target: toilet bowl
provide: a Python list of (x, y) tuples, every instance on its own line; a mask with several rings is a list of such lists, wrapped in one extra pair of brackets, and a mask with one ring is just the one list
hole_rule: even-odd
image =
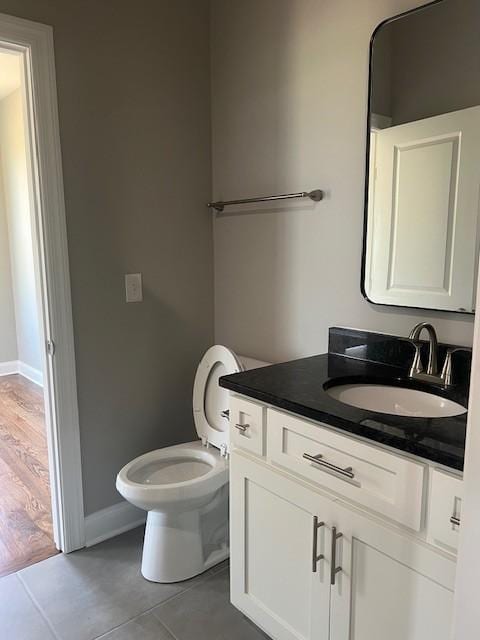
[(118, 491), (127, 501), (141, 509), (148, 511), (141, 568), (142, 574), (148, 580), (165, 583), (181, 581), (199, 574), (228, 557), (228, 461), (229, 443), (228, 414), (229, 398), (228, 391), (219, 387), (218, 380), (221, 376), (267, 364), (247, 358), (238, 357), (226, 347), (215, 345), (206, 352), (197, 369), (193, 393), (193, 414), (199, 440), (155, 450), (138, 457), (124, 466), (117, 476), (116, 485)]

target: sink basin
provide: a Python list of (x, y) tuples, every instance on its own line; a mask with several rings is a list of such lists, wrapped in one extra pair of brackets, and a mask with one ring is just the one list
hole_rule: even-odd
[(401, 387), (378, 384), (355, 383), (357, 384), (342, 384), (327, 388), (326, 393), (333, 398), (345, 404), (372, 411), (394, 415), (410, 417), (436, 418), (457, 416), (466, 413), (467, 409), (458, 403), (427, 392)]

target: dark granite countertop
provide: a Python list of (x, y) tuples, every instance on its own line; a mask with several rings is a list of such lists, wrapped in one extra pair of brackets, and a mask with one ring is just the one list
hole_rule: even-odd
[(408, 379), (401, 367), (347, 357), (330, 353), (301, 359), (225, 376), (220, 379), (220, 386), (312, 420), (325, 423), (333, 427), (458, 470), (463, 470), (467, 414), (448, 418), (430, 418), (402, 417), (356, 408), (335, 400), (326, 393), (325, 389), (334, 378), (336, 383), (366, 382), (395, 385), (426, 391), (451, 399), (466, 407), (468, 402), (468, 384), (461, 384), (448, 390)]

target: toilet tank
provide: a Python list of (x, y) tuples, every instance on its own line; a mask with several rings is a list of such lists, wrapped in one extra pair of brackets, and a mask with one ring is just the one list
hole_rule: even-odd
[(238, 358), (241, 364), (244, 371), (267, 366), (270, 366), (272, 363), (262, 361), (252, 358), (248, 356), (238, 355)]

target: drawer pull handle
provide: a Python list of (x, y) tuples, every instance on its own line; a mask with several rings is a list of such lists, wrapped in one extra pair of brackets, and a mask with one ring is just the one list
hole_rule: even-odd
[(352, 467), (341, 468), (327, 461), (322, 459), (323, 457), (320, 453), (314, 456), (307, 453), (303, 453), (303, 458), (320, 466), (326, 468), (335, 472), (350, 479), (354, 479), (355, 475), (353, 472)]
[(221, 411), (220, 416), (228, 420), (229, 418), (229, 413), (230, 413), (228, 409), (227, 410)]
[(343, 570), (341, 566), (336, 567), (336, 558), (337, 540), (343, 536), (343, 534), (337, 531), (336, 527), (332, 527), (332, 539), (331, 560), (330, 581), (332, 586), (334, 586), (336, 581), (336, 574)]
[(317, 572), (317, 565), (320, 560), (324, 559), (324, 554), (318, 554), (318, 530), (325, 525), (324, 521), (319, 522), (318, 517), (314, 515), (313, 522), (313, 539), (312, 562), (312, 572)]
[(245, 431), (251, 426), (248, 424), (241, 424), (237, 423), (233, 425), (236, 429), (243, 433), (247, 432)]
[(460, 526), (460, 518), (457, 517), (452, 515), (450, 518), (450, 522), (451, 524), (456, 526)]

